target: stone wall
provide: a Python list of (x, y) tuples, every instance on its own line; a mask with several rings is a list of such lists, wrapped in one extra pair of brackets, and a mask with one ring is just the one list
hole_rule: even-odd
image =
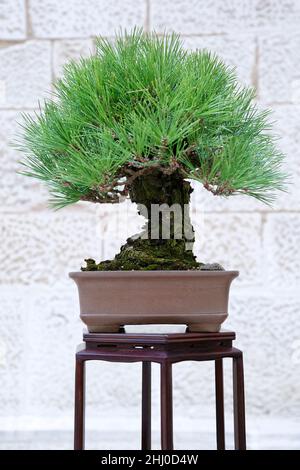
[[(87, 55), (94, 49), (94, 38), (99, 34), (111, 38), (120, 26), (129, 29), (135, 25), (159, 32), (174, 30), (181, 34), (187, 48), (210, 48), (235, 67), (242, 82), (256, 87), (258, 104), (273, 108), (281, 148), (287, 155), (286, 166), (292, 177), (288, 194), (281, 194), (272, 208), (246, 198), (218, 199), (197, 186), (193, 196), (193, 217), (197, 232), (197, 252), (201, 260), (222, 262), (227, 268), (240, 269), (240, 278), (233, 284), (229, 318), (226, 327), (238, 331), (238, 344), (245, 352), (248, 415), (294, 417), (300, 414), (299, 338), (300, 318), (299, 284), (300, 280), (300, 191), (296, 181), (300, 174), (299, 146), (300, 140), (300, 77), (299, 73), (300, 45), (300, 2), (296, 0), (29, 0), (0, 0), (0, 147), (1, 169), (0, 204), (0, 310), (0, 415), (3, 429), (71, 429), (73, 398), (73, 356), (75, 345), (80, 341), (82, 326), (78, 318), (77, 292), (67, 275), (69, 271), (78, 269), (84, 257), (106, 258), (113, 255), (127, 235), (131, 234), (139, 223), (134, 208), (127, 204), (121, 208), (105, 206), (99, 208), (83, 204), (57, 212), (47, 209), (47, 192), (37, 183), (17, 174), (19, 155), (10, 147), (23, 111), (34, 113), (51, 87), (51, 82), (61, 74), (63, 64), (69, 59)], [(88, 402), (90, 415), (136, 414), (140, 396), (139, 365), (122, 365), (98, 364), (88, 369)], [(175, 413), (180, 417), (213, 415), (213, 398), (212, 365), (191, 363), (175, 366)], [(228, 369), (227, 400), (230, 411), (230, 387)], [(157, 410), (159, 396), (156, 392), (153, 403)], [(157, 385), (157, 370), (154, 378)]]

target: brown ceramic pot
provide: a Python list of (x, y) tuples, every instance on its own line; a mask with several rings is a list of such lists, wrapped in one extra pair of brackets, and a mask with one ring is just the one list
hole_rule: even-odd
[(89, 272), (75, 272), (68, 274), (78, 285), (80, 305), (80, 316), (83, 322), (87, 325), (89, 332), (115, 332), (119, 331), (120, 326), (132, 324), (186, 324), (191, 332), (212, 332), (219, 331), (221, 325), (228, 316), (228, 301), (230, 284), (234, 278), (238, 276), (238, 271), (110, 271), (102, 272), (93, 271)]

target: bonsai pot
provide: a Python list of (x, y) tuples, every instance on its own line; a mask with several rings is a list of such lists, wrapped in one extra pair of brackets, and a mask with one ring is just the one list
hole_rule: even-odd
[(121, 326), (132, 324), (186, 324), (191, 332), (215, 332), (220, 330), (221, 325), (226, 319), (228, 315), (228, 306), (229, 290), (232, 280), (239, 275), (238, 271), (192, 271), (105, 271), (73, 272), (68, 275), (76, 282), (79, 291), (80, 311), (80, 316), (83, 322), (87, 325), (89, 332), (118, 332)]

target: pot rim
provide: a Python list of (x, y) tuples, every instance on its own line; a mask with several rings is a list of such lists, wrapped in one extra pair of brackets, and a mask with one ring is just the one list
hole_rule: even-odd
[(154, 277), (221, 277), (225, 277), (225, 276), (234, 278), (239, 276), (239, 271), (235, 270), (214, 271), (188, 270), (154, 270), (150, 271), (136, 270), (129, 271), (78, 271), (69, 273), (69, 277), (74, 279), (75, 278), (85, 277), (96, 278), (101, 278), (105, 277), (118, 278)]

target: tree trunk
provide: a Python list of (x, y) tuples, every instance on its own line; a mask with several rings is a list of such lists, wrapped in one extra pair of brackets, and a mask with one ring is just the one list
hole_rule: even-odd
[(189, 205), (192, 189), (189, 182), (185, 181), (179, 171), (167, 174), (158, 169), (148, 174), (142, 175), (133, 180), (129, 193), (131, 200), (137, 204), (139, 213), (146, 218), (146, 222), (141, 233), (129, 238), (126, 244), (122, 246), (119, 254), (113, 259), (96, 264), (93, 260), (87, 260), (87, 270), (177, 270), (196, 269), (200, 267), (193, 254), (194, 232), (189, 215)]

